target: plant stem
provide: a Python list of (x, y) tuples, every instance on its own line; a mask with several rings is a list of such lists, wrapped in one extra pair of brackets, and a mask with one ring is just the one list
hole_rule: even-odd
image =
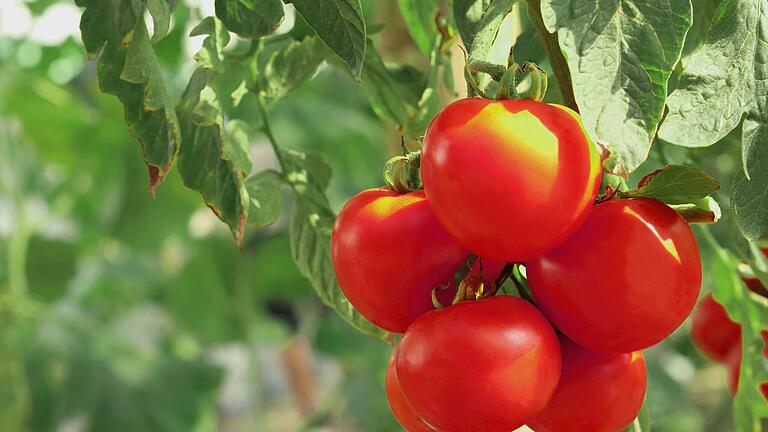
[(578, 108), (573, 91), (573, 87), (567, 63), (559, 46), (557, 34), (549, 33), (542, 18), (540, 0), (527, 0), (528, 6), (528, 14), (538, 33), (546, 50), (565, 105), (578, 112)]
[(269, 120), (269, 115), (263, 95), (259, 94), (255, 94), (257, 100), (257, 104), (262, 118), (262, 131), (268, 139), (275, 154), (282, 171), (285, 171), (285, 163), (281, 151), (273, 134)]
[(29, 240), (31, 232), (26, 226), (26, 222), (22, 219), (24, 218), (23, 211), (19, 211), (17, 215), (17, 222), (19, 226), (10, 239), (8, 245), (8, 277), (10, 292), (13, 296), (19, 299), (23, 299), (26, 295), (27, 291), (26, 265)]

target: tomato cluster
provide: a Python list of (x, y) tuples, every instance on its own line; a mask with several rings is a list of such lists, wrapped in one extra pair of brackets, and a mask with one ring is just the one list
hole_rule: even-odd
[[(695, 311), (692, 322), (691, 337), (697, 348), (709, 358), (726, 366), (728, 370), (728, 380), (731, 393), (735, 395), (739, 386), (739, 379), (742, 356), (741, 326), (730, 319), (725, 308), (710, 295), (701, 300)], [(761, 332), (764, 343), (763, 355), (768, 361), (768, 329)], [(768, 401), (768, 382), (760, 384), (760, 390)]]
[[(661, 341), (682, 323), (694, 307), (701, 283), (701, 263), (696, 241), (687, 222), (676, 211), (661, 202), (646, 198), (610, 199), (595, 205), (602, 171), (598, 150), (584, 130), (579, 115), (566, 107), (529, 100), (489, 100), (470, 97), (447, 106), (430, 124), (424, 139), (420, 161), (422, 190), (400, 194), (383, 188), (366, 191), (354, 197), (343, 207), (332, 234), (332, 260), (340, 286), (356, 310), (376, 325), (404, 336), (393, 352), (386, 376), (386, 395), (396, 417), (406, 431), (477, 432), (508, 432), (526, 424), (536, 432), (618, 432), (634, 421), (645, 398), (646, 374), (642, 350)], [(521, 296), (494, 295), (512, 269)], [(458, 285), (454, 277), (472, 255), (479, 257), (466, 277)], [(454, 304), (443, 307), (446, 291)]]

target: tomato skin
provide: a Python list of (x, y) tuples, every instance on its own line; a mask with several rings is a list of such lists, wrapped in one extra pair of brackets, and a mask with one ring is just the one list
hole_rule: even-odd
[(691, 337), (697, 348), (708, 357), (714, 361), (723, 362), (727, 359), (730, 351), (739, 342), (741, 334), (740, 326), (730, 319), (724, 307), (713, 299), (711, 293), (701, 300), (694, 313), (692, 322)]
[(592, 205), (600, 183), (601, 172), (599, 156), (595, 146), (583, 130), (578, 114), (563, 106), (547, 104), (526, 99), (495, 101), (478, 98), (466, 98), (450, 104), (434, 118), (425, 135), (421, 160), (421, 170), (426, 196), (438, 219), (452, 236), (473, 253), (486, 258), (509, 262), (518, 262), (544, 253), (566, 240), (584, 219), (586, 210)]
[(437, 285), (452, 282), (454, 273), (467, 258), (468, 253), (449, 236), (433, 216), (422, 191), (401, 194), (385, 189), (370, 189), (362, 192), (351, 199), (339, 213), (332, 233), (331, 246), (332, 261), (339, 285), (350, 302), (362, 315), (374, 324), (388, 331), (402, 333), (414, 319), (423, 313), (432, 309), (431, 292)]
[(415, 412), (403, 393), (397, 374), (395, 366), (395, 361), (399, 351), (397, 346), (391, 357), (386, 371), (385, 382), (385, 391), (387, 400), (392, 411), (399, 424), (404, 428), (406, 432), (435, 432), (435, 429), (425, 423)]
[(577, 343), (598, 351), (615, 352), (632, 352), (656, 344), (675, 330), (691, 312), (698, 296), (702, 278), (701, 261), (695, 238), (688, 224), (677, 212), (660, 202), (645, 198), (628, 200), (612, 200), (596, 206), (576, 233), (566, 243), (543, 257), (529, 261), (526, 268), (531, 289), (537, 305), (556, 327)]
[(602, 353), (581, 346), (561, 335), (559, 338), (562, 352), (562, 372), (558, 387), (544, 410), (526, 425), (536, 432), (618, 432), (624, 430), (636, 417), (642, 406), (646, 389), (646, 370), (644, 357), (641, 351), (630, 353)]
[(396, 362), (397, 373), (404, 393), (418, 415), (437, 430), (444, 432), (509, 432), (521, 426), (545, 406), (556, 386), (560, 375), (561, 361), (559, 345), (555, 332), (545, 318), (529, 303), (513, 296), (498, 296), (483, 300), (462, 302), (449, 307), (424, 314), (411, 325), (400, 344), (400, 349)]

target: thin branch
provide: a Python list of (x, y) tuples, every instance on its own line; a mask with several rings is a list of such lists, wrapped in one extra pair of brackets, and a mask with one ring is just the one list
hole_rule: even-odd
[(542, 18), (540, 0), (527, 0), (528, 6), (528, 14), (546, 50), (565, 105), (578, 112), (578, 108), (573, 91), (573, 87), (570, 74), (566, 60), (560, 49), (557, 34), (549, 33)]

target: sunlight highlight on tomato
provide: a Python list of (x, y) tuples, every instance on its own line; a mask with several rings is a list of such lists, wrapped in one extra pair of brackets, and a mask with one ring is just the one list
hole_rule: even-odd
[(454, 102), (437, 115), (430, 125), (424, 139), (421, 163), (421, 170), (426, 196), (437, 218), (458, 241), (472, 252), (484, 257), (508, 262), (521, 261), (544, 253), (566, 240), (583, 220), (586, 210), (592, 206), (600, 182), (601, 172), (600, 160), (595, 146), (584, 131), (578, 114), (563, 106), (542, 103), (527, 99), (493, 101), (477, 98), (469, 98)]

